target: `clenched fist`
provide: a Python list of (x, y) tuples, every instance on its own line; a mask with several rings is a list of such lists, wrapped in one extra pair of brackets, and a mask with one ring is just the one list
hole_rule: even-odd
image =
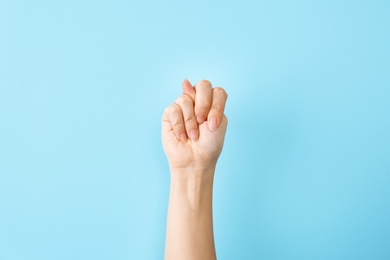
[(199, 169), (214, 168), (223, 146), (227, 123), (227, 119), (224, 113), (225, 106), (227, 98), (227, 94), (224, 89), (219, 87), (213, 88), (209, 81), (203, 80), (197, 83), (194, 87), (186, 80), (182, 84), (183, 93), (174, 103), (168, 106), (165, 110), (162, 119), (162, 139), (163, 147), (168, 159), (171, 170)]

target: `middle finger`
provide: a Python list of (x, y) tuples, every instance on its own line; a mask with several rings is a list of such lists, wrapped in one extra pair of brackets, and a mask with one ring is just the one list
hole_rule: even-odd
[(196, 94), (195, 99), (195, 113), (198, 124), (201, 124), (206, 120), (210, 110), (212, 101), (212, 86), (210, 82), (206, 80), (202, 80), (195, 85)]

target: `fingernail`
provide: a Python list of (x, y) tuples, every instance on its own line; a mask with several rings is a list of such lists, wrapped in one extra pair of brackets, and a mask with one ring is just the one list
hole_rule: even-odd
[(193, 130), (190, 131), (190, 138), (193, 140), (197, 140), (198, 135), (197, 131), (193, 129)]
[(216, 130), (218, 125), (218, 121), (217, 118), (211, 118), (209, 122), (209, 127), (210, 131), (214, 131)]
[(180, 136), (181, 141), (186, 142), (187, 142), (187, 135), (184, 133), (183, 132)]
[(197, 122), (200, 124), (204, 122), (205, 120), (205, 116), (203, 115), (198, 115), (197, 118)]

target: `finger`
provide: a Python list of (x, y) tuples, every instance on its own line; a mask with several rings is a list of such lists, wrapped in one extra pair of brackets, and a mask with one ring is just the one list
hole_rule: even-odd
[(201, 124), (206, 120), (210, 110), (212, 99), (212, 86), (210, 82), (206, 80), (202, 80), (195, 85), (196, 94), (195, 99), (195, 113), (197, 120), (198, 124)]
[(179, 105), (178, 105), (174, 103), (167, 107), (164, 113), (163, 120), (166, 122), (170, 122), (172, 128), (174, 133), (177, 138), (178, 139), (184, 142), (188, 141), (187, 140), (187, 135), (185, 129), (182, 111)]
[(195, 89), (187, 79), (185, 79), (182, 84), (182, 89), (184, 94), (190, 95), (193, 100), (194, 101), (195, 101), (195, 97), (196, 93)]
[(217, 87), (213, 89), (212, 96), (212, 103), (210, 111), (208, 115), (208, 119), (207, 119), (210, 131), (215, 131), (218, 127), (221, 124), (224, 113), (225, 106), (228, 96), (226, 92), (223, 88)]
[(194, 105), (193, 100), (190, 96), (186, 94), (182, 94), (175, 102), (178, 106), (179, 105), (182, 111), (184, 122), (185, 127), (187, 135), (189, 138), (195, 141), (198, 140), (199, 133), (198, 130), (198, 125), (196, 121), (194, 110)]

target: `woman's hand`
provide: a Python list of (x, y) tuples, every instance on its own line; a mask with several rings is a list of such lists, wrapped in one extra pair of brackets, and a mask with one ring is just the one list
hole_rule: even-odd
[(223, 146), (227, 123), (227, 119), (224, 113), (225, 105), (227, 98), (227, 94), (224, 89), (219, 87), (213, 88), (209, 81), (203, 80), (197, 83), (194, 88), (186, 79), (182, 84), (183, 92), (176, 101), (165, 109), (162, 121), (162, 143), (170, 165), (171, 171), (175, 171), (199, 169), (214, 168)]

